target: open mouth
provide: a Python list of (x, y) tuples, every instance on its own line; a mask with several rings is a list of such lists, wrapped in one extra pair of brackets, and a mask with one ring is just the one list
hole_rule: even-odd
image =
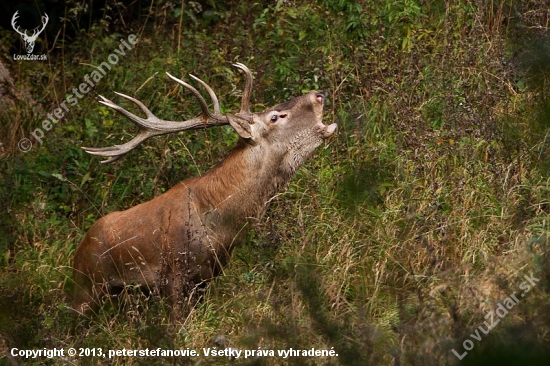
[[(322, 123), (322, 117), (321, 115), (321, 120), (319, 120), (318, 127), (320, 128), (322, 137), (325, 139), (329, 137), (335, 132), (337, 128), (337, 124), (335, 123), (332, 124), (327, 126)], [(324, 106), (325, 96), (321, 93), (316, 93), (316, 98), (319, 103)]]
[(316, 94), (316, 99), (322, 104), (324, 105), (324, 102), (325, 98), (323, 94), (319, 93)]

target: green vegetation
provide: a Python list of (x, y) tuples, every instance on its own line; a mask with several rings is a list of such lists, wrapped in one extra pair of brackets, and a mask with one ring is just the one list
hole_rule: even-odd
[[(438, 365), (460, 363), (451, 350), (464, 354), (463, 341), (470, 339), (474, 346), (461, 362), (467, 364), (548, 365), (550, 340), (550, 136), (550, 40), (547, 4), (543, 1), (344, 0), (187, 2), (160, 0), (127, 7), (112, 1), (94, 13), (80, 2), (69, 1), (55, 46), (49, 43), (48, 62), (19, 62), (9, 65), (27, 96), (0, 112), (0, 140), (4, 149), (0, 162), (0, 344), (2, 350), (70, 347), (200, 349), (213, 346), (213, 339), (222, 334), (232, 348), (243, 349), (336, 349), (338, 358), (251, 358), (234, 362), (239, 365)], [(284, 194), (275, 198), (263, 220), (236, 251), (225, 273), (210, 284), (203, 298), (182, 325), (168, 326), (165, 302), (133, 290), (86, 321), (72, 317), (67, 307), (72, 285), (71, 262), (77, 245), (90, 225), (101, 216), (146, 201), (185, 178), (202, 174), (223, 158), (237, 139), (229, 126), (155, 138), (114, 164), (103, 166), (79, 146), (107, 146), (129, 140), (136, 127), (97, 102), (97, 94), (119, 102), (114, 90), (137, 97), (157, 115), (175, 121), (198, 114), (199, 108), (193, 97), (166, 77), (164, 71), (188, 81), (187, 72), (203, 78), (220, 95), (222, 112), (238, 111), (243, 81), (233, 62), (243, 62), (255, 73), (254, 110), (260, 110), (309, 90), (321, 90), (327, 97), (325, 123), (339, 123), (338, 136), (322, 146), (297, 174)], [(17, 142), (40, 126), (46, 114), (51, 112), (131, 34), (137, 34), (138, 42), (89, 93), (26, 154), (17, 150)], [(486, 315), (516, 291), (519, 301), (480, 342), (470, 336), (486, 319)], [(227, 364), (226, 358), (116, 358), (108, 364)], [(9, 29), (0, 30), (2, 55), (18, 35)], [(526, 273), (540, 280), (524, 297), (518, 297)], [(75, 359), (77, 364), (96, 364), (106, 360), (91, 357)], [(59, 360), (39, 359), (28, 364), (58, 364)]]

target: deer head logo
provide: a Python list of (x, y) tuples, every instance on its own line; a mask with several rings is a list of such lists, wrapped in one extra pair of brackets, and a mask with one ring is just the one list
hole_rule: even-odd
[(27, 33), (27, 30), (23, 30), (23, 32), (19, 30), (19, 26), (17, 26), (16, 21), (18, 17), (18, 11), (16, 11), (12, 18), (11, 24), (13, 28), (17, 33), (21, 35), (23, 42), (24, 42), (27, 53), (32, 53), (35, 45), (35, 42), (40, 33), (44, 30), (47, 24), (49, 19), (47, 15), (42, 16), (42, 25), (41, 29), (34, 29), (32, 34), (30, 37)]

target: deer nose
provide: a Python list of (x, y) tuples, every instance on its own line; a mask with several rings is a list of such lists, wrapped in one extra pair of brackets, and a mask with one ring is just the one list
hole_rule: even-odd
[(316, 94), (316, 98), (321, 104), (325, 104), (324, 103), (325, 96), (323, 94), (319, 93)]

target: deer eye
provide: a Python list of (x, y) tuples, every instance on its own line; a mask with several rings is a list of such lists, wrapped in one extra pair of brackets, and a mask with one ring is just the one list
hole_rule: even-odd
[(276, 122), (278, 118), (278, 115), (273, 115), (271, 118), (271, 122)]

